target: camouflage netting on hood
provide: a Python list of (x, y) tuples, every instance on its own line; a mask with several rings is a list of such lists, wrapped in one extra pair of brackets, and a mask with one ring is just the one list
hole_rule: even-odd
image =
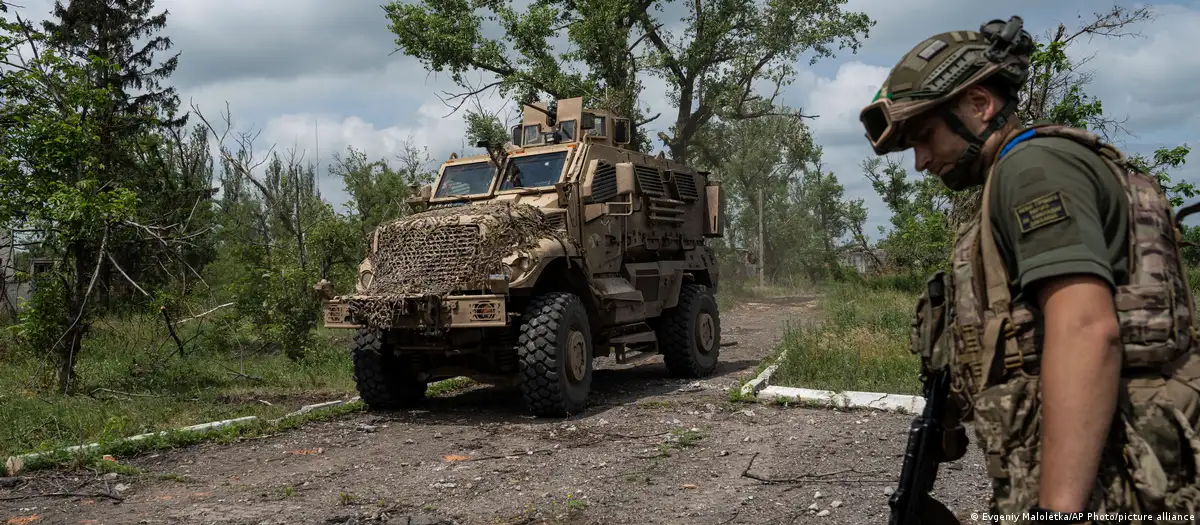
[(487, 277), (502, 272), (502, 259), (516, 251), (535, 249), (542, 238), (557, 238), (559, 232), (550, 225), (541, 211), (533, 206), (508, 202), (493, 202), (435, 209), (395, 220), (380, 227), (378, 235), (378, 250), (369, 256), (375, 276), (364, 292), (350, 302), (350, 309), (356, 320), (374, 326), (389, 326), (393, 315), (403, 297), (444, 296), (458, 289), (488, 289)]

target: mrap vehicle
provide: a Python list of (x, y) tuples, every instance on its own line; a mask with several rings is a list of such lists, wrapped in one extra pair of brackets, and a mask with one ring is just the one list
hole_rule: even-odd
[(513, 127), (508, 145), (484, 145), (488, 153), (443, 162), (432, 186), (424, 186), (409, 202), (417, 212), (382, 224), (372, 233), (368, 255), (358, 268), (354, 294), (336, 296), (326, 280), (316, 286), (325, 297), (324, 326), (357, 330), (351, 347), (354, 378), (362, 400), (372, 409), (408, 407), (424, 398), (428, 382), (464, 375), (481, 383), (520, 385), (527, 409), (535, 415), (559, 417), (581, 412), (587, 405), (595, 356), (615, 357), (618, 364), (661, 353), (668, 371), (676, 377), (696, 378), (710, 375), (717, 365), (720, 349), (720, 316), (714, 296), (719, 280), (717, 260), (706, 239), (723, 236), (724, 200), (721, 185), (705, 173), (662, 157), (630, 150), (631, 121), (600, 110), (584, 111), (581, 98), (523, 105), (522, 124)]

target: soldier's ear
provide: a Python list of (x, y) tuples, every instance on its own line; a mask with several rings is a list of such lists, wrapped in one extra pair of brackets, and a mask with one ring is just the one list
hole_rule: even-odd
[(961, 101), (960, 109), (965, 113), (970, 115), (978, 119), (982, 122), (987, 122), (997, 114), (1003, 106), (1003, 102), (992, 92), (984, 86), (975, 85), (968, 88), (964, 92)]

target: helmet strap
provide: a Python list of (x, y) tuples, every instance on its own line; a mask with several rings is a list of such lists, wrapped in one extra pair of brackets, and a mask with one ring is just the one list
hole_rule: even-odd
[(987, 125), (980, 135), (976, 135), (970, 132), (959, 118), (953, 112), (948, 105), (944, 105), (939, 108), (939, 114), (951, 130), (967, 141), (967, 147), (955, 164), (954, 168), (941, 178), (949, 189), (957, 191), (965, 188), (973, 182), (971, 175), (975, 164), (982, 152), (983, 145), (989, 137), (1007, 123), (1011, 114), (1015, 111), (1017, 104), (1016, 97), (1009, 97), (1004, 106), (988, 121)]

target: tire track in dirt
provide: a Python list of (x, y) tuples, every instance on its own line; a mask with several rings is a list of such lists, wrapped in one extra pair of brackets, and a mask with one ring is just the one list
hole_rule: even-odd
[[(785, 297), (743, 304), (722, 314), (722, 341), (738, 343), (724, 348), (717, 374), (698, 382), (668, 378), (660, 356), (624, 366), (599, 359), (594, 381), (594, 403), (583, 415), (562, 419), (537, 419), (525, 415), (516, 388), (484, 387), (431, 401), (422, 410), (360, 414), (333, 421), (311, 423), (288, 433), (226, 445), (205, 444), (122, 461), (144, 470), (144, 476), (96, 479), (77, 491), (91, 492), (126, 483), (119, 505), (103, 499), (43, 498), (0, 502), (0, 519), (38, 514), (37, 523), (91, 524), (342, 524), (659, 523), (667, 524), (800, 523), (858, 524), (887, 522), (886, 488), (895, 485), (911, 416), (865, 411), (852, 412), (729, 402), (727, 388), (751, 375), (760, 361), (770, 355), (786, 324), (813, 319), (816, 302), (813, 297)], [(936, 497), (961, 515), (982, 510), (987, 481), (979, 454), (973, 447), (965, 458), (941, 470)], [(62, 490), (94, 478), (93, 472), (35, 472), (24, 487), (0, 491), (0, 497)], [(805, 478), (802, 482), (767, 483), (742, 476), (753, 458), (752, 474), (772, 479)]]

